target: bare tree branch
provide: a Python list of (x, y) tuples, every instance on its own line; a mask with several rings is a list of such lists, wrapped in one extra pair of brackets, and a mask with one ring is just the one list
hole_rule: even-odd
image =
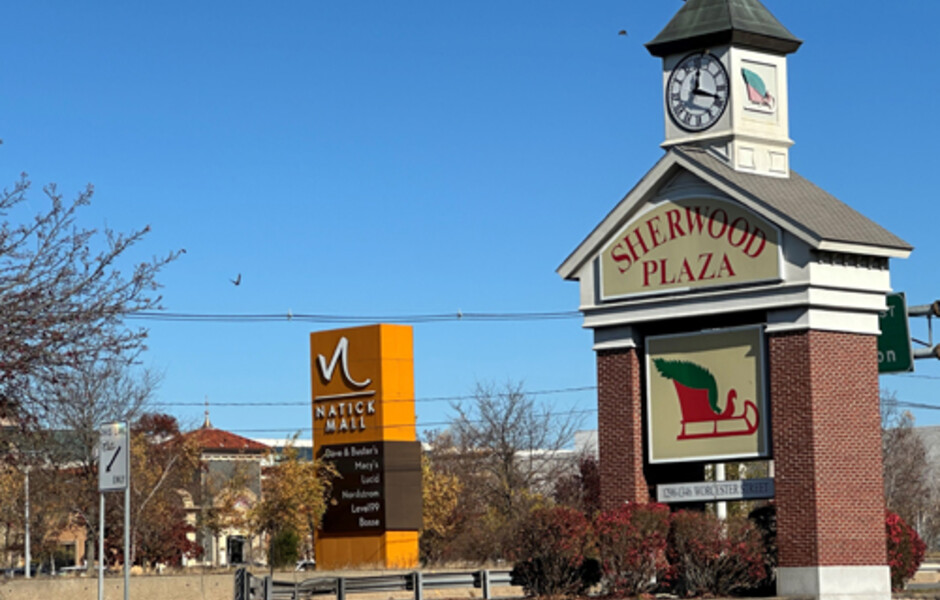
[[(0, 287), (0, 401), (17, 406), (21, 420), (34, 423), (45, 418), (51, 407), (44, 392), (49, 384), (57, 384), (74, 372), (105, 364), (133, 362), (144, 347), (146, 329), (128, 327), (123, 320), (130, 313), (160, 308), (156, 276), (179, 252), (136, 264), (127, 264), (129, 251), (149, 233), (149, 226), (127, 233), (119, 233), (107, 228), (102, 231), (80, 227), (77, 222), (79, 210), (90, 203), (94, 191), (90, 185), (71, 202), (65, 202), (53, 183), (43, 189), (49, 207), (22, 223), (12, 222), (12, 215), (22, 210), (31, 184), (24, 173), (13, 186), (0, 192)], [(130, 274), (121, 272), (129, 265)]]

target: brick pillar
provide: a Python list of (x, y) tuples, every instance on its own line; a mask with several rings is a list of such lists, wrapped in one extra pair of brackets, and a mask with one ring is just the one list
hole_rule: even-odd
[(642, 413), (643, 397), (641, 385), (639, 356), (635, 347), (597, 351), (598, 409), (598, 438), (601, 505), (603, 509), (614, 508), (626, 502), (649, 503), (649, 491), (643, 468), (643, 424)]
[(886, 561), (879, 397), (877, 374), (876, 336), (809, 330), (768, 335), (769, 360), (779, 557), (778, 586), (779, 595), (796, 595), (853, 597), (853, 589), (868, 598), (890, 598)]

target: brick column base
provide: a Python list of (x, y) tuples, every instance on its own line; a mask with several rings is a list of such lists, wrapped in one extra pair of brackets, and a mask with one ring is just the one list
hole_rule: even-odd
[(650, 501), (649, 491), (643, 468), (643, 423), (642, 414), (643, 398), (641, 385), (639, 357), (636, 348), (597, 351), (598, 409), (598, 439), (601, 506), (604, 510), (614, 508), (626, 502), (646, 503)]
[(809, 330), (768, 335), (768, 340), (779, 558), (778, 593), (782, 595), (807, 595), (819, 598), (890, 598), (890, 587), (886, 561), (879, 397), (877, 374), (876, 336)]

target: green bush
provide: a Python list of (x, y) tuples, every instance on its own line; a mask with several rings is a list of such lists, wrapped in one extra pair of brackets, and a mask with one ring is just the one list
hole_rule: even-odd
[(583, 593), (600, 579), (597, 562), (589, 557), (592, 548), (590, 524), (584, 514), (574, 509), (563, 507), (535, 510), (523, 521), (515, 532), (513, 546), (510, 550), (511, 558), (516, 562), (511, 576), (515, 584), (522, 585), (528, 596), (553, 597)]
[(291, 568), (295, 564), (299, 556), (298, 548), (300, 540), (299, 535), (291, 529), (284, 528), (278, 531), (273, 534), (270, 540), (269, 553), (269, 563), (272, 569), (290, 566)]
[(607, 593), (619, 596), (633, 596), (654, 591), (668, 571), (666, 556), (667, 539), (670, 529), (670, 509), (663, 504), (626, 504), (618, 508), (600, 513), (595, 520), (594, 529), (603, 584)]

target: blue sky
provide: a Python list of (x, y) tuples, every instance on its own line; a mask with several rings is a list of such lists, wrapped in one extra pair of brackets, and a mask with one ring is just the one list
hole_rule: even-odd
[[(38, 210), (43, 202), (38, 186), (53, 181), (69, 197), (91, 181), (97, 192), (82, 224), (127, 230), (149, 224), (153, 229), (135, 259), (185, 247), (187, 253), (161, 276), (165, 309), (179, 313), (234, 314), (309, 313), (358, 316), (565, 311), (577, 308), (577, 285), (560, 279), (554, 270), (662, 154), (663, 124), (659, 62), (643, 48), (681, 6), (680, 0), (457, 2), (168, 2), (155, 3), (34, 1), (5, 6), (6, 32), (0, 39), (0, 180), (10, 183), (25, 170), (37, 186), (29, 202)], [(916, 305), (938, 298), (934, 140), (940, 80), (933, 47), (940, 2), (766, 0), (767, 7), (805, 44), (789, 61), (793, 169), (916, 246), (910, 259), (892, 262), (892, 285)], [(166, 374), (156, 400), (187, 424), (197, 424), (208, 396), (214, 425), (258, 438), (310, 430), (308, 332), (333, 325), (283, 321), (257, 323), (145, 322), (151, 331), (146, 363)], [(470, 394), (476, 382), (522, 381), (529, 391), (591, 387), (595, 382), (591, 335), (575, 320), (429, 323), (414, 326), (418, 426), (442, 424), (450, 413), (445, 397)], [(918, 361), (915, 374), (881, 379), (903, 401), (938, 405), (939, 361)], [(596, 426), (594, 391), (588, 390), (540, 395), (558, 411), (584, 410), (584, 428)], [(940, 424), (940, 411), (916, 410), (917, 424)], [(915, 337), (927, 337), (925, 319), (914, 321)], [(266, 407), (223, 406), (250, 402), (273, 403)]]

